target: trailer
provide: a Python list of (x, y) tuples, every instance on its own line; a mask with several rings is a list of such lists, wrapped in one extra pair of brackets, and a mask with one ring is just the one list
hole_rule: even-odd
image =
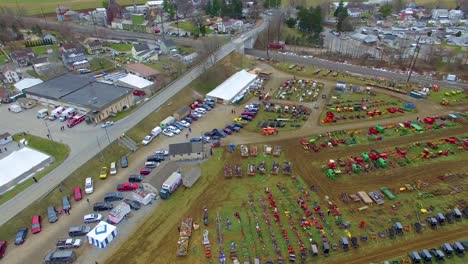
[(160, 127), (163, 129), (170, 125), (176, 121), (176, 118), (172, 116), (168, 116), (167, 118), (160, 122)]
[(390, 188), (385, 187), (381, 187), (380, 189), (385, 196), (390, 200), (394, 200), (395, 198), (394, 194), (388, 189)]
[(119, 204), (114, 208), (112, 210), (109, 214), (109, 219), (110, 223), (114, 225), (119, 223), (127, 214), (131, 212), (131, 210), (130, 205), (124, 202), (122, 202)]
[(160, 197), (163, 199), (168, 199), (173, 192), (181, 185), (182, 181), (182, 175), (178, 172), (173, 172), (169, 177), (162, 185), (160, 192)]
[(357, 194), (365, 204), (372, 204), (373, 202), (373, 200), (363, 191), (359, 191)]
[(147, 205), (154, 199), (156, 198), (156, 194), (149, 192), (146, 191), (142, 189), (137, 189), (132, 192), (132, 199), (140, 203), (140, 204)]
[(384, 201), (383, 196), (380, 192), (376, 191), (373, 191), (368, 193), (370, 197), (374, 200), (376, 204), (380, 205), (384, 204)]

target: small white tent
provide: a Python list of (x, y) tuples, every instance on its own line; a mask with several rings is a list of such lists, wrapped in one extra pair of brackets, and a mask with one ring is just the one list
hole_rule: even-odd
[(116, 226), (115, 226), (103, 221), (101, 221), (98, 225), (91, 230), (87, 235), (87, 237), (89, 244), (94, 245), (99, 248), (104, 248), (115, 238), (117, 234), (117, 230)]

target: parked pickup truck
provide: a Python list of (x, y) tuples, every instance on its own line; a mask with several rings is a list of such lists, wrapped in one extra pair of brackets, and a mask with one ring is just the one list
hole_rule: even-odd
[(71, 238), (68, 238), (64, 239), (60, 239), (58, 240), (56, 245), (57, 249), (64, 250), (62, 249), (78, 248), (82, 245), (82, 241), (81, 239)]
[(139, 184), (135, 183), (126, 182), (122, 184), (118, 184), (117, 187), (117, 191), (132, 191), (138, 189), (138, 185)]

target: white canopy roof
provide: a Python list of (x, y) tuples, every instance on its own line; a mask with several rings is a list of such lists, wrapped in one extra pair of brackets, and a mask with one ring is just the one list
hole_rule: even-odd
[(118, 81), (132, 86), (137, 88), (142, 89), (147, 87), (153, 85), (153, 82), (147, 80), (136, 75), (132, 74), (128, 74), (124, 77), (119, 79)]
[(254, 81), (257, 76), (244, 70), (241, 70), (233, 75), (209, 93), (206, 95), (209, 97), (217, 98), (225, 100), (230, 101), (237, 95), (242, 91), (253, 81)]
[(0, 160), (0, 187), (21, 175), (49, 158), (49, 156), (41, 152), (35, 150), (28, 147), (23, 147)]
[(24, 89), (29, 88), (38, 84), (42, 83), (43, 81), (39, 79), (35, 78), (25, 78), (20, 81), (14, 84), (15, 88), (16, 88), (20, 91), (22, 91)]
[(95, 240), (99, 241), (103, 241), (111, 234), (116, 230), (116, 226), (115, 226), (103, 221), (102, 221), (91, 230), (87, 235), (87, 237), (89, 237)]

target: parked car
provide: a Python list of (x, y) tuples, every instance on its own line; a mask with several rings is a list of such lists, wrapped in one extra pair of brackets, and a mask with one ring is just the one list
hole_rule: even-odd
[(93, 205), (93, 210), (96, 211), (105, 211), (112, 210), (113, 206), (111, 203), (107, 202), (98, 202)]
[(153, 135), (147, 135), (142, 141), (142, 145), (147, 145), (152, 142), (152, 140), (156, 137)]
[(224, 131), (227, 135), (231, 135), (232, 134), (232, 130), (228, 128), (225, 128), (221, 131)]
[(7, 248), (7, 243), (8, 245), (7, 241), (3, 240), (0, 240), (0, 258), (2, 258), (3, 257), (5, 253)]
[(124, 197), (122, 193), (116, 192), (112, 192), (110, 193), (106, 193), (104, 197), (104, 201), (107, 202), (118, 201), (124, 199)]
[(124, 199), (123, 202), (127, 203), (129, 205), (131, 209), (135, 210), (139, 210), (141, 207), (140, 203), (136, 201), (128, 199)]
[(186, 117), (181, 121), (184, 121), (190, 124), (194, 121), (189, 117), (188, 116)]
[(177, 124), (179, 124), (185, 127), (190, 127), (190, 123), (185, 120), (180, 120), (182, 121), (178, 121)]
[(235, 132), (239, 132), (241, 128), (242, 127), (237, 126), (233, 124), (229, 124), (231, 125), (227, 125), (226, 128), (228, 128), (233, 131)]
[(106, 167), (102, 167), (100, 171), (100, 173), (99, 178), (102, 179), (106, 179), (108, 174), (108, 168)]
[(202, 138), (198, 137), (196, 138), (192, 138), (188, 141), (193, 142), (201, 142), (202, 140)]
[(126, 182), (122, 184), (118, 184), (116, 189), (121, 192), (122, 191), (131, 191), (135, 190), (139, 188), (138, 184), (136, 183), (135, 183)]
[(110, 165), (110, 175), (116, 175), (117, 173), (117, 164), (116, 162), (112, 162)]
[(171, 125), (172, 126), (168, 126), (167, 129), (175, 134), (177, 134), (177, 135), (181, 133), (181, 130), (176, 127)]
[(140, 172), (140, 175), (144, 175), (145, 176), (150, 174), (151, 173), (151, 169), (149, 168), (141, 168), (139, 172)]
[(54, 223), (58, 221), (58, 217), (57, 212), (54, 206), (50, 206), (47, 208), (48, 222), (50, 223)]
[(203, 115), (207, 113), (207, 110), (205, 108), (199, 107), (194, 110), (195, 112), (200, 114)]
[(245, 111), (240, 114), (242, 115), (240, 116), (245, 115), (252, 117), (252, 118), (256, 117), (257, 114), (255, 112)]
[(106, 121), (105, 123), (100, 126), (103, 128), (105, 128), (113, 125), (115, 123), (112, 121)]
[(62, 209), (65, 210), (70, 210), (71, 208), (71, 206), (68, 196), (63, 196), (62, 199)]
[(80, 187), (75, 187), (73, 191), (73, 197), (75, 201), (78, 201), (82, 199), (83, 197), (82, 195), (82, 191)]
[(86, 194), (90, 194), (93, 193), (94, 189), (93, 185), (93, 181), (91, 177), (87, 177), (85, 180), (85, 192)]
[(24, 243), (26, 239), (28, 231), (28, 228), (26, 227), (21, 227), (17, 232), (15, 238), (15, 245), (20, 245)]
[(191, 112), (191, 116), (196, 116), (194, 117), (200, 118), (204, 115), (203, 114), (199, 112), (194, 110), (194, 111)]
[(171, 131), (167, 129), (164, 129), (162, 132), (163, 134), (170, 137), (174, 136), (174, 133)]
[(145, 168), (147, 168), (152, 169), (157, 167), (158, 165), (159, 167), (159, 163), (154, 161), (148, 161), (144, 163)]
[(226, 137), (226, 133), (223, 131), (218, 129), (214, 129), (211, 131), (215, 134), (213, 135), (216, 135), (223, 138)]
[(99, 222), (103, 219), (103, 216), (100, 214), (88, 214), (83, 217), (83, 222), (86, 224), (92, 223)]
[(197, 121), (201, 116), (201, 114), (199, 118), (199, 115), (196, 115), (192, 113), (189, 115), (189, 118), (193, 121)]
[(91, 226), (84, 225), (80, 226), (70, 227), (68, 233), (70, 237), (83, 236), (90, 232), (91, 228), (89, 227)]
[(32, 218), (32, 220), (31, 233), (34, 234), (41, 232), (41, 216), (39, 215), (34, 215)]
[(127, 168), (128, 166), (128, 160), (126, 156), (124, 155), (125, 156), (121, 156), (120, 161), (121, 167), (123, 168)]
[(144, 178), (143, 176), (139, 175), (130, 175), (128, 180), (130, 181), (128, 182), (141, 182)]
[(205, 111), (210, 111), (213, 109), (207, 104), (201, 104), (200, 107), (201, 108), (207, 110)]
[(248, 121), (252, 121), (253, 119), (251, 116), (247, 115), (241, 115), (241, 118), (244, 120)]
[(66, 249), (75, 248), (79, 248), (82, 244), (82, 240), (77, 238), (65, 238), (61, 239), (58, 239), (57, 243), (56, 244), (57, 249), (63, 250)]
[(161, 155), (151, 155), (153, 156), (148, 156), (147, 159), (147, 161), (161, 162), (165, 160), (165, 157)]
[(64, 250), (62, 251), (57, 251), (49, 252), (44, 259), (44, 263), (47, 264), (67, 263), (73, 263), (76, 259), (76, 253), (72, 250)]
[(244, 124), (248, 122), (246, 121), (240, 117), (238, 117), (234, 119), (234, 122)]
[(167, 150), (156, 150), (155, 153), (155, 155), (166, 156), (170, 155), (169, 154), (169, 151)]

